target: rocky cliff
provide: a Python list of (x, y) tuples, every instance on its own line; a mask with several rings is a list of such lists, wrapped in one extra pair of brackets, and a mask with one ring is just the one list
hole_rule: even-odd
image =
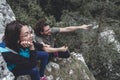
[[(5, 27), (5, 25), (13, 20), (15, 20), (15, 17), (13, 12), (8, 4), (7, 4), (6, 0), (0, 0), (0, 40), (1, 42), (1, 38), (2, 38)], [(6, 66), (6, 64), (2, 56), (1, 55), (0, 53), (0, 80), (14, 80), (14, 78), (13, 74), (9, 71), (8, 70)]]

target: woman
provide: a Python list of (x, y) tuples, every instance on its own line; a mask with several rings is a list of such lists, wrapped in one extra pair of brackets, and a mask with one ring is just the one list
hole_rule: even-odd
[[(45, 67), (47, 63), (48, 56), (44, 57), (46, 56), (42, 57), (40, 54), (44, 54), (39, 52), (43, 48), (43, 45), (39, 44), (33, 43), (33, 35), (28, 27), (26, 23), (19, 21), (12, 21), (11, 23), (7, 24), (5, 31), (4, 41), (6, 46), (10, 51), (8, 52), (3, 52), (2, 54), (4, 58), (7, 63), (8, 68), (15, 76), (16, 77), (20, 75), (26, 75), (26, 74), (30, 75), (32, 80), (41, 80), (43, 79)], [(39, 53), (39, 59), (40, 57), (42, 61), (43, 60), (44, 60), (43, 65), (41, 63), (41, 68), (43, 69), (40, 69), (41, 71), (38, 70), (37, 65), (37, 60), (38, 56), (36, 55)], [(35, 46), (39, 47), (39, 51), (38, 51), (35, 50)], [(44, 80), (46, 80), (45, 78)]]

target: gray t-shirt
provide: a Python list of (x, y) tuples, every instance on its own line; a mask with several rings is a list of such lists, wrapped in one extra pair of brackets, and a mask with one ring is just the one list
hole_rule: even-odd
[(60, 29), (58, 28), (51, 28), (51, 35), (49, 36), (35, 36), (35, 38), (36, 42), (48, 44), (52, 46), (53, 48), (55, 46), (55, 42), (54, 44), (55, 39), (55, 35), (60, 32)]

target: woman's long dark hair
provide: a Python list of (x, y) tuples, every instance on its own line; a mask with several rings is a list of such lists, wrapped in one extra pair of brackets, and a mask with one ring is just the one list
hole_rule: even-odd
[(18, 40), (20, 39), (20, 35), (21, 29), (24, 25), (28, 25), (26, 23), (16, 20), (14, 21), (10, 22), (12, 23), (7, 24), (5, 31), (4, 39), (6, 46), (16, 51), (18, 51), (20, 46), (19, 47)]

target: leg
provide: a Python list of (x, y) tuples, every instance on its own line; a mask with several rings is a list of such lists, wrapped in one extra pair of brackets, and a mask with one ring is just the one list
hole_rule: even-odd
[(31, 80), (40, 80), (40, 74), (38, 68), (33, 68), (32, 72), (31, 70), (30, 72)]
[(40, 80), (40, 76), (39, 71), (37, 67), (34, 68), (30, 70), (21, 70), (23, 71), (19, 70), (15, 71), (16, 70), (12, 71), (16, 78), (18, 77), (16, 76), (25, 75), (30, 75), (31, 79), (32, 80)]
[(50, 57), (49, 55), (50, 59), (53, 57), (65, 58), (69, 58), (70, 57), (70, 53), (67, 51), (65, 52), (60, 52), (50, 53)]
[(67, 51), (65, 52), (58, 52), (58, 57), (61, 58), (69, 58), (70, 57), (70, 53)]
[(37, 52), (38, 58), (36, 59), (41, 60), (40, 68), (39, 72), (40, 70), (40, 77), (43, 77), (44, 76), (44, 72), (47, 64), (48, 62), (49, 54), (47, 52), (41, 51), (39, 51)]

